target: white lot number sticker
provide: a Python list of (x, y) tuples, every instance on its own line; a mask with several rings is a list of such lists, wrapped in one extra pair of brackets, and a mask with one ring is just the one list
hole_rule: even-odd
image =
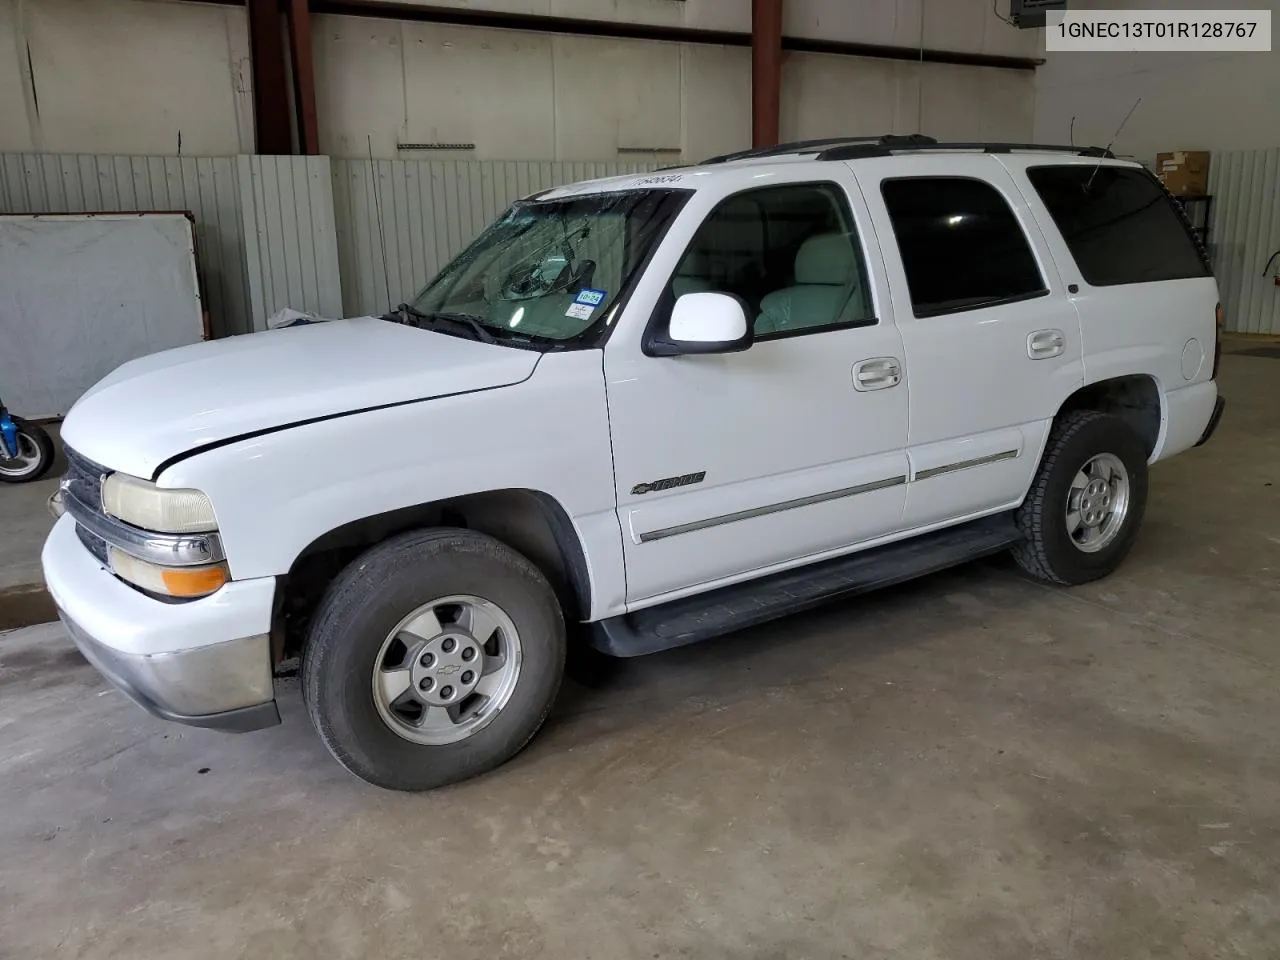
[(1268, 9), (1228, 10), (1157, 10), (1149, 9), (1133, 10), (1048, 11), (1045, 35), (1046, 50), (1053, 52), (1141, 52), (1272, 51), (1271, 30), (1272, 11)]

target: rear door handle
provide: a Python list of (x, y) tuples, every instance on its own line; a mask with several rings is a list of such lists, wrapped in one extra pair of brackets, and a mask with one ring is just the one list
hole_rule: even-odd
[(1064, 332), (1058, 329), (1048, 329), (1034, 332), (1029, 335), (1027, 341), (1027, 354), (1032, 359), (1045, 359), (1059, 356), (1064, 353), (1066, 340)]
[(853, 381), (855, 390), (862, 392), (890, 388), (901, 382), (902, 376), (901, 362), (897, 358), (886, 357), (863, 360), (853, 367)]

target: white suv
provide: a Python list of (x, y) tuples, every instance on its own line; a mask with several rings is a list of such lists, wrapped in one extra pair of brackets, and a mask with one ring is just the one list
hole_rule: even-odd
[(1221, 315), (1213, 276), (1179, 209), (1147, 171), (1100, 150), (886, 138), (789, 144), (653, 174), (587, 182), (548, 191), (513, 205), (415, 299), (386, 317), (324, 322), (173, 350), (126, 364), (86, 393), (63, 424), (71, 469), (57, 498), (63, 511), (42, 553), (47, 585), (80, 649), (108, 678), (152, 713), (185, 723), (243, 731), (276, 723), (274, 667), (299, 655), (305, 705), (326, 746), (359, 778), (414, 791), (475, 775), (512, 757), (544, 722), (560, 683), (569, 635), (619, 657), (668, 649), (1007, 548), (1033, 577), (1073, 585), (1111, 573), (1135, 541), (1147, 497), (1148, 466), (1207, 439), (1222, 409), (1214, 380)]

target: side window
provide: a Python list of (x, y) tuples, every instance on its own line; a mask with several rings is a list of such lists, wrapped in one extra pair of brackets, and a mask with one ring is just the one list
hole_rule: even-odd
[(915, 316), (924, 317), (953, 313), (1046, 294), (1047, 290), (1027, 240), (1009, 204), (991, 184), (972, 178), (927, 177), (884, 180), (882, 192), (904, 265)]
[(826, 182), (762, 188), (728, 197), (713, 210), (696, 233), (673, 275), (667, 302), (690, 292), (725, 292), (739, 297), (746, 305), (758, 340), (827, 328), (875, 323), (864, 263), (846, 199), (838, 186)]
[(1134, 169), (1094, 165), (1038, 166), (1027, 171), (1031, 184), (1044, 202), (1087, 284), (1102, 286), (1205, 277), (1210, 273), (1172, 200), (1147, 172)]

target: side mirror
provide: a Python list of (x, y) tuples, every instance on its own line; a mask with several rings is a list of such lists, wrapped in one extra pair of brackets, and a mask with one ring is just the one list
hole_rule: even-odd
[(645, 352), (657, 356), (669, 356), (693, 354), (714, 354), (738, 352), (748, 349), (753, 342), (753, 332), (747, 318), (745, 308), (739, 299), (728, 294), (715, 292), (696, 292), (682, 295), (676, 301), (672, 310), (668, 334), (653, 341)]

